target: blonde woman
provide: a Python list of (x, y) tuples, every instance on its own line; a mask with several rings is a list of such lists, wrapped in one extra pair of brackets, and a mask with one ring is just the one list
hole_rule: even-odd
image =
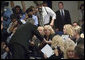
[(50, 25), (45, 25), (44, 28), (44, 34), (45, 32), (44, 38), (46, 39), (46, 43), (51, 44), (52, 41), (51, 41), (55, 33), (53, 29)]
[(44, 27), (43, 26), (39, 26), (37, 30), (41, 33), (40, 34), (44, 36)]
[(74, 41), (69, 38), (65, 40), (67, 41), (64, 42), (64, 49), (65, 47), (64, 55), (64, 59), (73, 59), (74, 57), (74, 49), (76, 45)]
[[(54, 51), (54, 55), (53, 55), (47, 59), (60, 59), (64, 58), (64, 45), (63, 38), (61, 36), (57, 35), (53, 37), (51, 46)], [(45, 54), (44, 56), (46, 58), (47, 58)]]
[(81, 27), (79, 26), (77, 26), (73, 29), (75, 29), (75, 31), (74, 35), (76, 39), (76, 44), (78, 44), (82, 38), (83, 39), (84, 39), (84, 35), (85, 34), (81, 33)]
[(69, 24), (65, 24), (67, 25), (64, 25), (63, 30), (64, 35), (68, 35), (71, 40), (75, 41), (74, 33), (75, 31), (73, 26)]
[(54, 38), (55, 33), (51, 26), (49, 25), (45, 25), (44, 28), (44, 35), (45, 41), (41, 43), (40, 48), (44, 47), (46, 44), (47, 44), (51, 45), (52, 41), (53, 36)]
[[(55, 49), (54, 50), (55, 58), (53, 59), (60, 59), (64, 58), (64, 42), (62, 37), (58, 35), (57, 35), (53, 37), (51, 47)], [(51, 58), (53, 58), (52, 56)]]
[(74, 36), (74, 28), (71, 26), (73, 25), (67, 24), (65, 26), (64, 24), (63, 30), (64, 34), (66, 34), (70, 36), (70, 37)]
[(54, 48), (57, 46), (60, 46), (60, 48), (64, 53), (64, 42), (62, 37), (58, 35), (57, 35), (53, 37), (51, 47)]

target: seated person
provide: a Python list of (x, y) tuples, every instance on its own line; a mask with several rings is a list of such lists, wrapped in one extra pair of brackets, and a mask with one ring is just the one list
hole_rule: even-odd
[(64, 53), (65, 51), (64, 58), (65, 59), (74, 59), (74, 49), (76, 45), (77, 44), (73, 43), (75, 42), (69, 39), (65, 42), (65, 46), (64, 44), (65, 48), (65, 49)]
[(64, 57), (64, 43), (62, 37), (58, 35), (57, 35), (53, 37), (51, 46), (54, 52), (54, 53), (55, 54), (48, 58), (44, 53), (44, 58), (47, 59), (63, 59)]
[(84, 34), (82, 33), (81, 32), (81, 27), (79, 26), (75, 27), (74, 29), (75, 33), (74, 31), (74, 36), (76, 39), (75, 43), (76, 42), (77, 45), (79, 43), (82, 38), (84, 38)]
[(47, 44), (51, 45), (52, 41), (53, 36), (54, 38), (55, 33), (51, 26), (49, 25), (45, 25), (44, 28), (44, 37), (46, 40), (43, 44), (43, 41), (40, 46), (41, 48)]
[(72, 25), (68, 24), (66, 24), (65, 26), (64, 24), (63, 31), (64, 35), (69, 35), (69, 38), (74, 41), (75, 41), (74, 33), (74, 29)]

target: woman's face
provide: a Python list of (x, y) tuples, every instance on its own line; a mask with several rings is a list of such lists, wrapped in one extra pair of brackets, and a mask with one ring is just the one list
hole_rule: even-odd
[(67, 54), (68, 58), (74, 58), (74, 51), (73, 50), (69, 50), (68, 52), (67, 50)]
[(63, 30), (64, 34), (66, 34), (66, 30), (64, 25)]
[(41, 35), (43, 35), (44, 34), (43, 29), (39, 28), (38, 30)]
[(45, 29), (44, 28), (44, 32), (46, 36), (49, 36), (51, 32), (49, 31), (51, 30)]

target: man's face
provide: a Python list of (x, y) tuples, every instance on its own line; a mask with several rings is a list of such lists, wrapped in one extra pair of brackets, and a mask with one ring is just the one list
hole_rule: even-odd
[(77, 25), (77, 23), (73, 23), (73, 27), (76, 27)]
[(59, 9), (63, 9), (63, 7), (64, 7), (62, 3), (59, 3), (58, 5)]

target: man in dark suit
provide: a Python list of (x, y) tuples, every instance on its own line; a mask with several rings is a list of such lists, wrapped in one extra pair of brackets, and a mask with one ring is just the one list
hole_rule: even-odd
[(58, 5), (59, 9), (60, 10), (56, 11), (56, 16), (55, 25), (55, 29), (59, 31), (63, 31), (63, 26), (66, 24), (71, 24), (71, 20), (70, 16), (69, 11), (64, 9), (63, 2), (59, 2)]
[[(12, 53), (13, 57), (11, 58), (16, 59), (26, 59), (30, 57), (28, 57), (29, 53), (29, 43), (33, 36), (34, 35), (38, 36), (36, 37), (40, 39), (39, 40), (43, 41), (43, 38), (38, 31), (36, 26), (29, 22), (25, 23), (27, 24), (22, 24), (21, 27), (20, 25), (11, 39), (9, 43), (10, 49)], [(29, 20), (29, 19), (28, 18), (28, 20)], [(30, 21), (31, 21), (31, 20), (30, 19)], [(27, 56), (27, 54), (28, 54), (28, 55)]]

